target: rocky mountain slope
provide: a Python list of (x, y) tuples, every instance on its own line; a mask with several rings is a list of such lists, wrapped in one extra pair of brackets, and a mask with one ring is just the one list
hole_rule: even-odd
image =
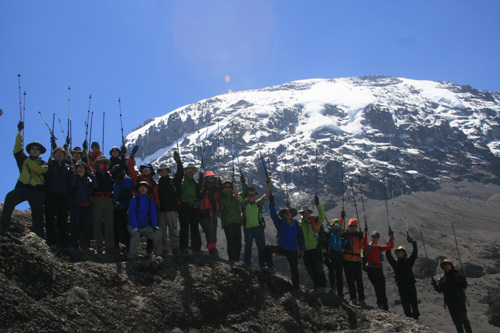
[(404, 186), (406, 191), (437, 190), (443, 181), (473, 180), (483, 183), (497, 183), (500, 175), (500, 94), (444, 82), (421, 81), (383, 76), (362, 76), (347, 78), (302, 80), (277, 86), (216, 96), (175, 110), (161, 117), (151, 119), (128, 135), (126, 139), (129, 148), (137, 143), (140, 147), (138, 163), (145, 161), (157, 164), (164, 161), (172, 165), (172, 151), (178, 147), (184, 159), (200, 164), (202, 159), (206, 169), (214, 170), (224, 178), (230, 177), (233, 166), (233, 156), (239, 156), (236, 161), (255, 184), (263, 187), (264, 177), (259, 155), (263, 154), (268, 162), (278, 194), (283, 200), (287, 192), (294, 204), (301, 203), (307, 196), (316, 191), (332, 205), (341, 194), (342, 161), (345, 174), (360, 178), (367, 197), (384, 199), (383, 179), (390, 186)]

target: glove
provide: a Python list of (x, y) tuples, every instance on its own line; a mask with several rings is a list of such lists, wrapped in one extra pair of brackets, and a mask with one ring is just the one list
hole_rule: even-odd
[(431, 283), (432, 285), (436, 285), (437, 284), (435, 280), (433, 280), (435, 279), (431, 277)]
[(319, 204), (319, 196), (318, 198), (317, 194), (315, 194), (314, 201), (315, 205), (318, 206)]
[(138, 228), (133, 228), (132, 230), (132, 234), (138, 234), (139, 232)]
[(18, 130), (21, 131), (24, 129), (24, 123), (23, 121), (19, 121), (18, 125), (17, 126)]
[(242, 184), (246, 183), (246, 180), (242, 172), (240, 175), (240, 180)]
[(131, 156), (135, 156), (135, 155), (139, 149), (139, 146), (137, 145), (135, 145), (132, 150), (131, 152)]
[(341, 212), (341, 218), (344, 219), (345, 219), (346, 215), (345, 211), (343, 209)]
[(367, 225), (365, 225), (364, 230), (365, 233), (368, 233), (368, 229)]
[(83, 149), (86, 150), (88, 149), (88, 144), (86, 140), (85, 140), (82, 145)]
[(407, 239), (407, 240), (409, 243), (413, 243), (414, 241), (408, 234)]
[(50, 140), (51, 144), (51, 146), (52, 150), (56, 148), (57, 144), (56, 146), (56, 139), (54, 135), (52, 135)]
[(269, 198), (269, 201), (270, 205), (275, 206), (275, 203), (274, 196), (271, 194)]
[(120, 155), (126, 155), (126, 153), (127, 149), (126, 149), (125, 145), (122, 145), (120, 153), (122, 154)]
[(178, 151), (174, 151), (174, 156), (173, 154), (174, 160), (175, 162), (180, 163), (181, 163), (181, 161), (180, 156)]
[(388, 235), (393, 238), (394, 236), (393, 230), (389, 228)]

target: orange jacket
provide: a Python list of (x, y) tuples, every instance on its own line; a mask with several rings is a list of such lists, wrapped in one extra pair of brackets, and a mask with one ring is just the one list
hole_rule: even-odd
[(350, 232), (347, 230), (343, 232), (343, 236), (345, 237), (347, 236), (352, 242), (353, 246), (351, 250), (345, 249), (344, 248), (343, 256), (344, 260), (354, 261), (358, 261), (361, 262), (361, 250), (364, 249), (363, 238), (363, 233), (359, 231), (354, 232)]

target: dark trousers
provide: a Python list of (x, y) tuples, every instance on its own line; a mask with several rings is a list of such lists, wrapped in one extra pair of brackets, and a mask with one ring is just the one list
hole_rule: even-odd
[(314, 288), (322, 287), (326, 287), (326, 277), (324, 272), (323, 265), (322, 257), (318, 250), (312, 249), (313, 250), (308, 250), (304, 252), (304, 258), (303, 258), (306, 269), (314, 284)]
[(386, 294), (386, 288), (385, 277), (382, 268), (367, 268), (367, 272), (369, 279), (373, 286), (375, 290), (377, 302), (377, 305), (385, 310), (389, 309), (388, 308), (388, 302)]
[(299, 282), (298, 259), (298, 253), (296, 252), (288, 251), (276, 245), (268, 245), (265, 247), (266, 253), (266, 263), (268, 267), (272, 268), (274, 267), (273, 254), (281, 255), (286, 257), (289, 263), (292, 283), (294, 290), (298, 290), (300, 286)]
[(336, 285), (337, 289), (337, 295), (343, 297), (343, 274), (344, 262), (342, 252), (335, 253), (333, 252), (328, 252), (325, 256), (325, 264), (327, 265), (329, 274), (330, 285), (333, 289)]
[[(92, 221), (92, 206), (83, 207), (76, 204), (72, 205), (71, 232), (71, 245), (76, 249), (81, 248), (85, 250), (90, 249), (90, 240), (93, 226)], [(80, 234), (83, 230), (83, 243), (79, 247)]]
[(68, 197), (58, 194), (49, 194), (45, 196), (45, 223), (47, 242), (48, 246), (56, 245), (62, 248), (68, 246), (68, 240), (67, 229), (69, 202)]
[(128, 220), (127, 208), (124, 209), (114, 210), (114, 215), (113, 219), (114, 227), (114, 242), (115, 246), (118, 246), (120, 242), (126, 246), (127, 254), (130, 246), (130, 235), (127, 228)]
[(215, 217), (205, 217), (201, 218), (201, 220), (200, 224), (205, 235), (206, 239), (207, 247), (212, 247), (208, 245), (212, 243), (214, 247), (216, 245), (217, 239), (216, 234), (217, 236), (217, 216), (213, 216)]
[(472, 333), (471, 326), (467, 316), (466, 304), (462, 300), (452, 304), (446, 304), (449, 310), (452, 319), (458, 333), (462, 333), (464, 332), (468, 333)]
[(200, 219), (200, 211), (189, 207), (182, 207), (179, 213), (180, 231), (179, 239), (180, 243), (180, 249), (183, 250), (188, 249), (189, 245), (189, 236), (191, 236), (191, 246), (192, 250), (196, 251), (200, 251), (201, 247), (201, 237), (199, 229)]
[(27, 200), (31, 208), (33, 232), (39, 237), (44, 238), (44, 222), (43, 211), (44, 195), (42, 190), (31, 186), (18, 186), (6, 195), (2, 215), (0, 219), (0, 227), (5, 230), (9, 228), (13, 211), (17, 205)]
[(360, 261), (354, 261), (344, 260), (344, 270), (351, 300), (356, 300), (356, 294), (358, 294), (358, 300), (363, 302), (365, 298), (364, 291), (364, 287), (362, 278), (361, 263)]
[(245, 228), (244, 231), (245, 242), (244, 253), (244, 263), (250, 266), (252, 262), (252, 247), (254, 238), (257, 247), (258, 253), (259, 268), (265, 268), (266, 260), (265, 245), (265, 241), (264, 226), (257, 226), (255, 227)]
[(402, 306), (406, 316), (411, 318), (418, 319), (420, 314), (419, 312), (416, 288), (414, 283), (410, 283), (405, 281), (400, 281), (402, 282), (398, 282), (398, 289)]
[(241, 224), (230, 224), (224, 227), (224, 230), (227, 242), (227, 247), (228, 259), (231, 261), (238, 262), (240, 259), (240, 255), (242, 246), (241, 239), (242, 241), (241, 232), (241, 228), (242, 230)]

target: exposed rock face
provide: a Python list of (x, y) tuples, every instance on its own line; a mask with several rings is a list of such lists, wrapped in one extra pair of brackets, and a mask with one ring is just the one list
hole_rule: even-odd
[(380, 180), (387, 179), (387, 185), (398, 187), (402, 184), (414, 191), (436, 190), (440, 186), (439, 179), (470, 180), (486, 183), (497, 183), (500, 175), (500, 94), (444, 82), (421, 81), (381, 76), (362, 76), (349, 78), (297, 81), (278, 86), (223, 95), (200, 101), (176, 110), (162, 117), (156, 118), (127, 136), (127, 147), (137, 144), (141, 147), (137, 157), (155, 164), (166, 162), (173, 165), (172, 152), (179, 144), (182, 157), (186, 161), (200, 163), (202, 158), (206, 169), (213, 170), (224, 178), (230, 178), (234, 155), (247, 176), (258, 187), (265, 187), (260, 155), (266, 156), (278, 198), (283, 200), (286, 192), (292, 193), (291, 200), (295, 202), (317, 191), (329, 207), (332, 195), (339, 196), (341, 192), (341, 160), (345, 175), (360, 175), (366, 197), (384, 199), (384, 190)]

